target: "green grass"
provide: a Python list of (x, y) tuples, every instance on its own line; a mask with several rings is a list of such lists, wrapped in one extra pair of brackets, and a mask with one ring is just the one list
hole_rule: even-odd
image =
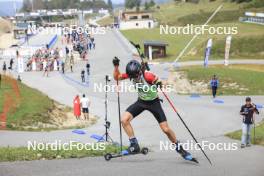
[(11, 90), (11, 86), (7, 84), (5, 84), (5, 80), (3, 79), (5, 79), (2, 75), (2, 79), (0, 91), (0, 114), (2, 112), (3, 108), (4, 101), (3, 103), (4, 99), (4, 94), (7, 92)]
[(84, 150), (86, 149), (79, 150), (76, 148), (72, 148), (72, 150), (62, 150), (64, 149), (58, 150), (51, 150), (50, 148), (47, 150), (36, 150), (30, 149), (30, 150), (26, 147), (0, 147), (0, 162), (22, 161), (40, 160), (47, 159), (45, 160), (59, 159), (76, 158), (91, 157), (98, 156), (102, 156), (107, 153), (118, 153), (119, 151), (119, 147), (111, 145), (106, 145), (106, 146), (105, 150)]
[(43, 94), (37, 90), (35, 89), (30, 88), (27, 86), (21, 83), (19, 83), (19, 87), (21, 96), (21, 101), (15, 111), (8, 114), (7, 123), (7, 127), (11, 129), (14, 127), (17, 129), (20, 127), (33, 125), (34, 124), (38, 122), (47, 123), (48, 123), (50, 119), (48, 113), (50, 111), (53, 109), (54, 103), (49, 97)]
[[(264, 46), (262, 48), (263, 42), (258, 42), (264, 34), (264, 26), (259, 25), (242, 23), (237, 22), (235, 23), (230, 23), (212, 24), (216, 27), (219, 26), (230, 27), (235, 26), (238, 30), (238, 34), (233, 36), (234, 45), (232, 42), (231, 44), (231, 59), (244, 59), (259, 58), (263, 58)], [(155, 40), (167, 42), (169, 44), (167, 48), (167, 57), (162, 61), (171, 61), (175, 60), (178, 55), (181, 51), (186, 45), (192, 37), (191, 35), (178, 35), (164, 34), (160, 35), (160, 28), (155, 28), (153, 29), (127, 30), (121, 31), (125, 37), (132, 41), (141, 45), (141, 51), (143, 51), (143, 42), (146, 40)], [(211, 59), (223, 59), (223, 53), (225, 45), (225, 41), (226, 35), (212, 35), (207, 34), (203, 35), (199, 35), (190, 46), (188, 50), (186, 51), (184, 56), (179, 61), (194, 60), (202, 60), (204, 57), (204, 52), (208, 38), (213, 38), (213, 49), (211, 53), (212, 55)], [(256, 53), (256, 48), (259, 53)]]
[[(264, 84), (264, 72), (262, 71), (258, 71), (246, 69), (243, 69), (243, 67), (236, 67), (232, 68), (232, 66), (227, 67), (223, 66), (210, 66), (209, 64), (209, 68), (205, 68), (196, 66), (186, 68), (182, 68), (182, 70), (186, 72), (189, 80), (197, 81), (201, 81), (208, 84), (209, 85), (210, 80), (212, 76), (212, 75), (216, 74), (219, 79), (220, 83), (220, 86), (218, 90), (219, 95), (264, 95), (264, 88), (263, 90)], [(223, 87), (223, 85), (229, 85), (233, 83), (235, 83), (239, 86), (231, 86)], [(252, 67), (248, 64), (248, 68)], [(262, 66), (262, 70), (264, 70), (264, 66)]]
[(106, 17), (96, 22), (98, 23), (98, 24), (102, 26), (109, 25), (113, 24), (114, 22), (114, 17), (113, 16), (109, 16), (107, 17)]
[[(181, 26), (188, 24), (204, 24), (210, 16), (220, 4), (224, 4), (222, 8), (211, 21), (208, 25), (215, 27), (237, 27), (238, 31), (238, 35), (233, 35), (234, 44), (231, 44), (231, 59), (263, 59), (263, 55), (264, 49), (261, 42), (259, 42), (259, 37), (264, 36), (264, 26), (262, 25), (240, 23), (238, 18), (244, 16), (244, 11), (263, 11), (264, 8), (249, 8), (248, 3), (241, 3), (239, 4), (224, 0), (218, 0), (210, 3), (209, 0), (201, 0), (199, 4), (187, 3), (177, 3), (173, 2), (160, 5), (160, 9), (152, 9), (154, 18), (158, 21), (159, 25)], [(155, 29), (129, 30), (125, 30), (121, 32), (130, 40), (142, 45), (144, 40), (158, 40), (166, 42), (170, 45), (167, 48), (167, 57), (161, 61), (173, 61), (187, 44), (192, 37), (192, 35), (184, 35), (182, 34), (178, 35), (166, 34), (160, 35), (159, 26)], [(226, 35), (215, 35), (205, 34), (203, 35), (199, 35), (188, 48), (180, 61), (193, 60), (202, 60), (204, 57), (204, 52), (207, 41), (209, 38), (213, 38), (213, 46), (212, 57), (209, 59), (223, 59), (223, 53), (225, 45), (225, 41)]]
[[(256, 126), (255, 139), (256, 137), (255, 143), (256, 144), (264, 146), (264, 122), (262, 122)], [(241, 140), (242, 130), (237, 130), (239, 131), (235, 131), (227, 134), (225, 135), (233, 139)], [(251, 143), (253, 143), (254, 145), (254, 137), (253, 139), (254, 131), (252, 127), (251, 136), (252, 136), (251, 139)]]
[[(264, 57), (264, 43), (262, 42), (264, 39), (264, 32), (263, 34), (259, 33), (259, 36), (252, 34), (253, 35), (242, 37), (244, 36), (233, 37), (231, 45), (230, 54), (230, 58), (241, 59), (263, 59)], [(225, 39), (221, 38), (219, 38), (214, 40), (213, 46), (211, 52), (211, 58), (215, 58), (217, 59), (224, 58), (225, 52)], [(203, 59), (204, 55), (204, 49), (206, 45), (206, 41), (204, 41), (203, 44), (198, 45), (196, 48), (197, 48), (197, 52), (196, 56), (200, 56), (197, 58)]]
[(50, 117), (48, 113), (53, 110), (55, 106), (55, 102), (47, 96), (35, 89), (33, 89), (20, 82), (17, 82), (20, 93), (20, 98), (17, 97), (13, 89), (11, 81), (5, 77), (2, 80), (2, 86), (0, 90), (0, 108), (2, 113), (4, 102), (4, 94), (8, 93), (12, 97), (13, 101), (12, 100), (11, 108), (8, 112), (7, 117), (7, 123), (6, 125), (7, 129), (16, 130), (23, 130), (24, 127), (33, 126), (39, 122), (42, 123), (50, 123)]
[[(201, 0), (200, 3), (196, 4), (190, 3), (177, 3), (173, 2), (164, 4), (165, 5), (160, 5), (160, 9), (156, 9), (154, 13), (154, 18), (161, 24), (176, 25), (180, 25), (183, 23), (178, 19), (191, 15), (195, 16), (198, 14), (202, 14), (211, 13), (217, 9), (219, 5), (223, 4), (221, 11), (228, 11), (237, 10), (242, 8), (244, 4), (229, 3), (229, 2), (221, 0), (218, 0), (214, 2), (210, 2), (207, 0)], [(199, 18), (200, 21), (204, 19), (205, 18)], [(207, 19), (202, 22), (203, 23), (208, 19), (207, 15)]]
[[(239, 18), (240, 17), (244, 16), (244, 10), (225, 10), (223, 11), (219, 11), (210, 22), (210, 24), (223, 23), (225, 23), (236, 22)], [(192, 24), (197, 25), (204, 24), (208, 19), (208, 17), (213, 13), (209, 12), (200, 11), (200, 12), (196, 14), (192, 14), (188, 15), (178, 18), (178, 23), (183, 26), (188, 24)]]

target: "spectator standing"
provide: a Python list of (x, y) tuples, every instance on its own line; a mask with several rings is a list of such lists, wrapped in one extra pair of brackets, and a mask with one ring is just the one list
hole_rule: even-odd
[(50, 62), (46, 63), (44, 67), (44, 71), (43, 76), (45, 76), (45, 74), (47, 78), (48, 76), (49, 67), (49, 63)]
[(244, 148), (246, 146), (251, 146), (251, 134), (252, 124), (256, 123), (255, 122), (254, 113), (259, 114), (259, 112), (255, 105), (251, 102), (251, 98), (249, 97), (247, 97), (246, 100), (246, 104), (241, 107), (240, 114), (241, 115), (243, 116), (242, 133), (241, 140), (241, 148)]
[(81, 112), (81, 105), (79, 95), (75, 95), (77, 96), (75, 97), (73, 102), (74, 106), (74, 114), (77, 120), (80, 120)]
[(61, 65), (63, 75), (65, 72), (65, 64), (62, 60)]
[(7, 66), (6, 67), (6, 62), (4, 60), (2, 69), (4, 74), (6, 74)]
[(211, 78), (210, 84), (212, 91), (213, 98), (215, 98), (217, 93), (217, 90), (219, 85), (219, 81), (216, 76), (217, 75), (213, 75), (212, 80)]
[(84, 93), (83, 96), (80, 101), (82, 109), (83, 117), (84, 115), (84, 120), (89, 120), (89, 111), (90, 101), (89, 100), (85, 95)]
[(10, 60), (10, 66), (9, 67), (11, 71), (13, 68), (14, 61), (12, 57)]
[(83, 69), (81, 72), (81, 79), (84, 84), (85, 81), (85, 71)]
[(65, 47), (66, 57), (68, 57), (69, 53), (69, 48), (67, 46)]
[(93, 49), (92, 48), (92, 42), (90, 40), (88, 44), (89, 46), (89, 50)]
[(86, 66), (87, 75), (89, 76), (90, 74), (90, 65), (91, 64), (87, 63)]
[(71, 72), (73, 72), (74, 58), (73, 54), (71, 52), (70, 65)]

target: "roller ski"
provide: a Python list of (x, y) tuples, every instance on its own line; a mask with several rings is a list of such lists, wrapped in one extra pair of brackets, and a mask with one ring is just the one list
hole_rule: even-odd
[(149, 151), (148, 148), (144, 147), (141, 150), (138, 144), (131, 144), (127, 150), (123, 150), (121, 153), (117, 154), (112, 154), (108, 153), (105, 155), (104, 156), (104, 157), (106, 161), (110, 161), (113, 158), (117, 158), (125, 156), (140, 154), (147, 155)]
[(190, 161), (194, 162), (198, 164), (199, 163), (197, 159), (193, 157), (192, 156), (190, 153), (185, 150), (184, 149), (179, 143), (178, 145), (178, 141), (175, 145), (176, 145), (176, 152), (178, 152), (182, 157), (184, 159), (188, 161)]

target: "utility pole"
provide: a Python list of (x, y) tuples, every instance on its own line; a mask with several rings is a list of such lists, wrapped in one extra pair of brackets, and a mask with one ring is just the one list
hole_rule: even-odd
[(33, 4), (34, 0), (31, 0), (32, 10), (33, 13), (34, 9), (34, 2)]

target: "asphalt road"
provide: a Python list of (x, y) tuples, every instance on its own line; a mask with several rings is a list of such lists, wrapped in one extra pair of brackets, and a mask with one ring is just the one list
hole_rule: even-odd
[[(167, 141), (166, 135), (162, 134), (157, 123), (150, 113), (145, 112), (133, 121), (133, 125), (135, 129), (136, 135), (142, 145), (150, 147), (153, 152), (146, 156), (141, 155), (125, 157), (122, 159), (117, 159), (107, 162), (101, 157), (91, 158), (45, 161), (13, 162), (11, 163), (0, 163), (0, 176), (11, 176), (50, 175), (130, 175), (200, 175), (257, 175), (262, 176), (264, 172), (262, 165), (264, 161), (263, 156), (264, 148), (259, 146), (254, 146), (242, 150), (239, 147), (239, 141), (232, 140), (223, 136), (227, 132), (241, 128), (241, 118), (238, 113), (241, 105), (244, 101), (244, 97), (234, 96), (229, 96), (217, 97), (225, 102), (221, 104), (214, 103), (212, 98), (208, 96), (203, 96), (199, 98), (192, 98), (188, 96), (180, 96), (170, 92), (173, 101), (179, 110), (184, 119), (199, 141), (208, 141), (215, 144), (219, 143), (232, 144), (237, 145), (239, 149), (232, 151), (219, 151), (206, 149), (206, 151), (213, 162), (213, 166), (209, 165), (200, 151), (191, 151), (200, 162), (200, 166), (182, 160), (174, 151), (164, 151), (160, 150), (160, 141)], [(131, 57), (131, 51), (117, 35), (110, 30), (104, 35), (96, 35), (96, 50), (91, 52), (88, 56), (91, 64), (91, 75), (89, 79), (89, 86), (80, 84), (80, 71), (84, 68), (85, 62), (80, 62), (74, 67), (75, 73), (66, 73), (67, 78), (58, 73), (51, 73), (50, 78), (43, 78), (41, 73), (22, 73), (22, 80), (30, 86), (38, 89), (57, 101), (68, 105), (72, 105), (72, 99), (77, 94), (86, 93), (92, 101), (91, 108), (91, 113), (100, 116), (98, 123), (91, 127), (84, 129), (87, 135), (78, 135), (71, 132), (71, 130), (64, 130), (48, 132), (32, 132), (0, 131), (0, 146), (26, 146), (28, 140), (35, 140), (39, 142), (52, 142), (59, 139), (63, 142), (74, 140), (82, 142), (95, 142), (90, 137), (91, 134), (104, 134), (104, 92), (96, 92), (94, 89), (95, 84), (104, 84), (105, 75), (111, 75), (113, 70), (112, 65), (112, 58), (117, 55), (121, 60), (121, 68), (124, 68), (125, 64)], [(171, 127), (175, 130), (178, 138), (183, 142), (192, 139), (170, 107), (168, 103), (164, 101), (163, 106)], [(119, 139), (117, 100), (116, 93), (109, 93), (108, 108), (109, 106), (109, 119), (111, 123), (110, 135), (115, 141)], [(121, 93), (121, 110), (123, 111), (132, 103), (136, 100), (137, 96), (135, 93)], [(166, 68), (170, 63), (160, 65), (152, 65), (153, 72), (166, 77)], [(254, 96), (253, 101), (259, 104), (264, 104), (264, 96)], [(263, 114), (256, 119), (259, 121), (263, 118)], [(125, 145), (128, 138), (124, 136)], [(111, 80), (110, 85), (116, 84)]]

